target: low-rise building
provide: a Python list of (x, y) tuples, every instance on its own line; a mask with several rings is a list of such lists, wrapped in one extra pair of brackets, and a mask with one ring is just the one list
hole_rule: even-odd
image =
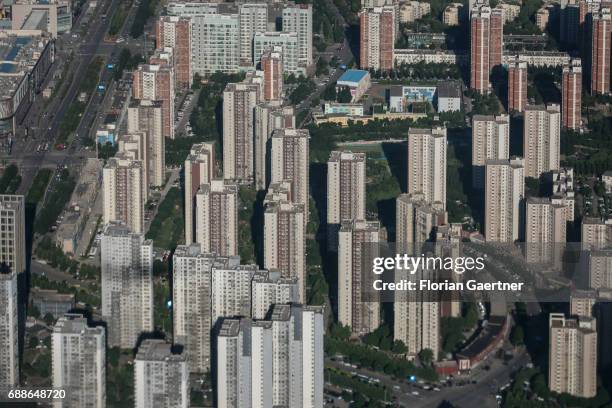
[(66, 0), (36, 1), (38, 0), (20, 0), (11, 5), (11, 21), (13, 30), (40, 30), (49, 32), (54, 39), (60, 34), (70, 31), (72, 27), (72, 17), (71, 2)]
[(510, 22), (516, 19), (518, 16), (520, 12), (521, 8), (521, 6), (517, 4), (502, 3), (497, 5), (497, 7), (502, 9), (503, 10), (504, 22)]
[(50, 313), (56, 320), (75, 307), (75, 298), (74, 294), (70, 294), (60, 293), (56, 290), (42, 289), (35, 287), (30, 290), (30, 295), (33, 307), (34, 307), (39, 311), (41, 318)]
[(351, 102), (357, 101), (367, 92), (371, 85), (371, 81), (369, 72), (364, 70), (356, 70), (350, 69), (343, 73), (343, 74), (338, 80), (336, 84), (337, 91), (344, 87), (348, 87), (352, 96)]
[(363, 104), (353, 103), (338, 103), (330, 102), (324, 104), (324, 113), (327, 115), (342, 114), (346, 114), (352, 116), (364, 116), (364, 108)]
[(438, 112), (446, 112), (461, 111), (461, 105), (462, 98), (461, 85), (456, 82), (444, 82), (439, 84), (437, 88), (437, 108)]
[(467, 65), (468, 61), (468, 54), (464, 52), (460, 52), (449, 50), (442, 51), (440, 50), (416, 49), (394, 49), (393, 53), (395, 65), (408, 64), (416, 64), (422, 62), (427, 63), (440, 64), (442, 63), (456, 65)]
[(50, 67), (54, 60), (54, 42), (45, 36), (19, 36), (0, 32), (0, 137), (4, 138), (14, 136), (20, 129), (20, 125), (23, 121), (43, 82)]
[(522, 51), (518, 54), (507, 53), (502, 56), (502, 64), (507, 66), (509, 61), (517, 58), (526, 62), (529, 66), (538, 67), (562, 67), (562, 66), (570, 63), (570, 56), (567, 52), (551, 51)]
[[(83, 231), (93, 207), (101, 184), (102, 176), (102, 161), (94, 158), (89, 158), (86, 162), (79, 173), (80, 175), (78, 183), (72, 194), (69, 208), (65, 213), (56, 233), (56, 241), (58, 246), (62, 249), (65, 254), (76, 255), (78, 246), (81, 240)], [(83, 253), (79, 255), (87, 255)]]

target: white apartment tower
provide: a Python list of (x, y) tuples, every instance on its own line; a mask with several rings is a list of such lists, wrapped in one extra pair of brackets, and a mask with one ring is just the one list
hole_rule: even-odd
[(525, 242), (526, 258), (528, 263), (542, 263), (553, 262), (557, 265), (560, 265), (566, 240), (567, 230), (566, 224), (567, 222), (567, 207), (561, 204), (555, 204), (550, 198), (530, 197), (526, 199), (526, 215)]
[(324, 331), (323, 308), (318, 306), (286, 305), (274, 305), (269, 318), (272, 322), (273, 340), (273, 372), (272, 376), (273, 406), (302, 407), (314, 408), (323, 406), (323, 335)]
[(298, 49), (298, 64), (305, 67), (310, 66), (313, 61), (313, 42), (312, 44), (313, 34), (312, 28), (313, 22), (312, 4), (293, 4), (285, 7), (282, 13), (282, 30), (288, 32), (293, 32), (297, 33)]
[(212, 308), (211, 300), (212, 294), (212, 267), (226, 267), (231, 262), (238, 264), (240, 260), (221, 257), (214, 254), (202, 252), (199, 245), (193, 244), (188, 246), (178, 245), (173, 256), (173, 311), (174, 343), (185, 347), (185, 353), (190, 372), (203, 373), (210, 370), (211, 354)]
[(196, 195), (199, 189), (202, 184), (208, 184), (214, 179), (215, 173), (215, 146), (214, 142), (204, 142), (193, 145), (190, 152), (185, 161), (184, 166), (184, 187), (185, 219), (185, 242), (187, 246), (195, 241), (195, 232), (196, 220), (195, 216), (196, 212)]
[(332, 151), (327, 165), (327, 217), (328, 249), (337, 251), (337, 233), (343, 220), (365, 219), (365, 203), (366, 197), (365, 193), (366, 175), (366, 157), (364, 153), (359, 153)]
[(106, 347), (105, 328), (100, 326), (94, 327), (89, 326), (86, 318), (79, 314), (67, 314), (63, 317), (59, 318), (53, 329), (52, 338), (52, 358), (53, 388), (66, 390), (66, 399), (54, 402), (54, 408), (82, 407), (101, 408), (106, 407)]
[(144, 332), (149, 332), (153, 330), (153, 286), (152, 279), (153, 257), (153, 243), (149, 240), (145, 240), (142, 234), (132, 233), (125, 225), (112, 223), (106, 226), (101, 239), (101, 311), (102, 317), (108, 324), (108, 343), (111, 347), (132, 348), (136, 345), (139, 335)]
[(524, 138), (523, 142), (525, 165), (525, 177), (539, 178), (541, 174), (553, 170), (558, 170), (560, 166), (560, 138), (561, 114), (559, 105), (552, 104), (547, 106), (527, 106), (524, 113)]
[(202, 184), (195, 197), (196, 207), (196, 229), (195, 234), (196, 242), (200, 244), (203, 252), (212, 252), (224, 256), (234, 256), (238, 254), (238, 186), (229, 181), (221, 180), (211, 180), (210, 184)]
[(487, 160), (485, 164), (485, 237), (488, 242), (513, 242), (519, 239), (522, 222), (522, 210), (524, 194), (524, 162), (522, 158), (511, 158), (507, 160)]
[(270, 169), (271, 165), (270, 160), (270, 139), (274, 131), (278, 129), (289, 128), (295, 128), (295, 114), (293, 106), (281, 106), (280, 101), (260, 102), (255, 108), (255, 144), (254, 149), (255, 185), (258, 190), (265, 190), (270, 182)]
[(398, 246), (398, 250), (409, 250), (408, 246), (411, 244), (421, 245), (432, 240), (435, 227), (442, 225), (447, 223), (447, 213), (443, 209), (439, 202), (432, 204), (425, 201), (423, 194), (418, 193), (416, 194), (400, 194), (396, 200), (396, 237), (395, 241)]
[(447, 145), (446, 128), (423, 129), (411, 128), (408, 133), (408, 180), (407, 193), (412, 194), (419, 193), (423, 194), (425, 201), (431, 203), (441, 203), (442, 209), (446, 208), (446, 179)]
[(272, 305), (295, 303), (299, 303), (299, 288), (297, 278), (284, 278), (279, 271), (274, 270), (269, 272), (263, 271), (256, 272), (253, 276), (251, 283), (251, 317), (254, 319), (265, 319), (269, 312)]
[(372, 279), (371, 264), (368, 260), (376, 256), (378, 249), (380, 227), (378, 222), (371, 222), (363, 220), (356, 220), (352, 221), (343, 221), (339, 231), (338, 262), (338, 320), (341, 324), (351, 327), (353, 333), (360, 335), (370, 333), (380, 325), (380, 305), (377, 299), (361, 299), (365, 288), (371, 287), (368, 283), (368, 279)]
[(127, 129), (128, 133), (146, 132), (146, 137), (145, 150), (142, 158), (144, 169), (148, 182), (151, 186), (162, 187), (165, 181), (165, 139), (163, 134), (162, 117), (162, 104), (158, 101), (153, 101), (143, 100), (138, 103), (134, 104), (128, 108), (127, 125)]
[(262, 32), (267, 31), (268, 25), (268, 7), (266, 3), (246, 3), (239, 6), (239, 34), (240, 42), (239, 46), (240, 54), (240, 66), (247, 67), (253, 66), (253, 37), (256, 32)]
[(134, 380), (135, 408), (157, 407), (164, 408), (188, 408), (190, 399), (189, 390), (189, 372), (186, 357), (180, 350), (175, 350), (172, 345), (162, 340), (154, 340), (148, 339), (143, 341), (139, 347), (134, 363)]
[(258, 265), (241, 265), (236, 262), (228, 265), (214, 265), (212, 271), (212, 321), (213, 325), (217, 324), (218, 318), (228, 317), (249, 317), (251, 313), (252, 301), (251, 302), (252, 288), (252, 281), (256, 273), (260, 272)]
[(23, 195), (0, 194), (0, 226), (3, 232), (2, 240), (0, 240), (0, 263), (7, 266), (13, 271), (19, 274), (25, 271), (26, 254), (25, 231), (25, 201)]
[(291, 181), (292, 201), (296, 203), (304, 205), (304, 222), (306, 223), (308, 218), (309, 200), (309, 131), (306, 129), (292, 129), (284, 128), (273, 131), (271, 142), (271, 156), (270, 160), (271, 168), (271, 183), (277, 183), (283, 181)]
[(323, 408), (323, 340), (324, 330), (323, 311), (321, 307), (296, 305), (274, 305), (270, 315), (270, 320), (256, 321), (247, 318), (237, 319), (224, 319), (217, 337), (217, 367), (216, 374), (217, 384), (225, 385), (217, 388), (217, 400), (219, 408), (234, 407), (267, 407), (280, 406), (314, 408)]
[(0, 389), (8, 389), (15, 388), (19, 383), (19, 376), (18, 315), (19, 311), (18, 302), (18, 273), (9, 268), (0, 268), (0, 315), (3, 319), (0, 319)]
[(255, 107), (259, 101), (260, 91), (258, 85), (243, 83), (231, 83), (226, 86), (223, 95), (223, 174), (225, 179), (231, 179), (243, 182), (249, 182), (253, 180), (254, 176), (253, 154), (254, 136), (254, 117)]
[(503, 115), (495, 116), (489, 115), (474, 115), (472, 119), (472, 155), (473, 187), (479, 189), (484, 189), (485, 169), (485, 164), (487, 160), (501, 160), (509, 158), (509, 144), (510, 126), (509, 115)]
[(584, 398), (591, 398), (595, 396), (597, 391), (597, 338), (596, 319), (588, 317), (583, 317), (568, 319), (562, 314), (551, 313), (549, 317), (549, 387), (552, 392), (565, 393)]
[(304, 205), (283, 201), (277, 202), (273, 201), (267, 203), (264, 212), (264, 267), (268, 269), (275, 269), (281, 272), (282, 276), (286, 278), (297, 278), (299, 286), (300, 300), (305, 303), (306, 256), (305, 227), (305, 210)]
[(119, 155), (109, 159), (103, 170), (103, 212), (105, 224), (116, 221), (125, 223), (129, 228), (131, 232), (138, 233), (144, 232), (144, 207), (147, 195), (147, 187), (143, 181), (144, 177), (144, 171), (142, 161), (134, 160)]

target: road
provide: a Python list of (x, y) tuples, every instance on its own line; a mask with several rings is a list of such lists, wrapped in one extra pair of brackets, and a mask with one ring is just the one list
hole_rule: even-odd
[[(119, 0), (103, 0), (89, 18), (87, 36), (79, 43), (75, 44), (70, 34), (64, 34), (58, 41), (60, 49), (56, 56), (57, 63), (66, 58), (73, 52), (74, 57), (63, 72), (64, 81), (67, 88), (63, 97), (58, 101), (60, 94), (47, 107), (43, 114), (40, 106), (43, 102), (39, 99), (31, 110), (24, 125), (33, 130), (28, 138), (16, 140), (12, 155), (4, 158), (11, 162), (17, 162), (20, 169), (22, 180), (17, 194), (26, 194), (39, 168), (55, 168), (60, 164), (69, 166), (86, 158), (92, 156), (91, 152), (81, 150), (77, 137), (69, 148), (62, 151), (56, 151), (52, 149), (58, 136), (60, 124), (71, 104), (78, 95), (80, 85), (94, 56), (101, 55), (107, 59), (115, 50), (114, 44), (104, 45), (103, 40)], [(37, 152), (37, 145), (49, 143), (49, 151)], [(84, 10), (75, 23), (76, 27), (87, 12)], [(107, 14), (107, 18), (101, 18), (103, 14)]]
[[(438, 385), (439, 391), (423, 390), (421, 385), (412, 383), (408, 381), (398, 381), (381, 373), (361, 368), (357, 369), (349, 368), (337, 361), (326, 360), (326, 365), (330, 365), (341, 370), (354, 372), (378, 379), (391, 391), (397, 402), (406, 407), (415, 408), (436, 408), (444, 401), (450, 402), (454, 405), (464, 407), (497, 408), (497, 403), (495, 397), (499, 388), (510, 381), (512, 373), (529, 363), (530, 359), (527, 353), (522, 350), (505, 365), (498, 359), (491, 356), (483, 362), (468, 376), (457, 378), (454, 383), (464, 381), (468, 384), (461, 386), (446, 386)], [(491, 368), (485, 371), (485, 365)], [(413, 391), (419, 394), (414, 396)], [(472, 381), (476, 381), (475, 385)]]

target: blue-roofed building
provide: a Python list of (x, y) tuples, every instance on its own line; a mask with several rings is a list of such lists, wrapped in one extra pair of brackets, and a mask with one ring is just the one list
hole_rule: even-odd
[(345, 72), (338, 80), (336, 84), (337, 92), (344, 87), (348, 87), (352, 96), (351, 102), (356, 102), (367, 92), (371, 85), (371, 80), (369, 72), (364, 70), (360, 70), (350, 69)]

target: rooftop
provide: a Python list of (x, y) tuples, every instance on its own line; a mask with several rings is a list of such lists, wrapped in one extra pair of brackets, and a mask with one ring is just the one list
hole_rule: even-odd
[(175, 361), (179, 362), (186, 361), (186, 356), (182, 352), (182, 350), (178, 350), (164, 340), (154, 339), (149, 339), (143, 341), (138, 349), (136, 360), (145, 361)]
[(345, 72), (342, 75), (338, 80), (338, 82), (352, 82), (356, 83), (360, 81), (369, 74), (368, 71), (362, 70), (358, 70), (350, 69)]

